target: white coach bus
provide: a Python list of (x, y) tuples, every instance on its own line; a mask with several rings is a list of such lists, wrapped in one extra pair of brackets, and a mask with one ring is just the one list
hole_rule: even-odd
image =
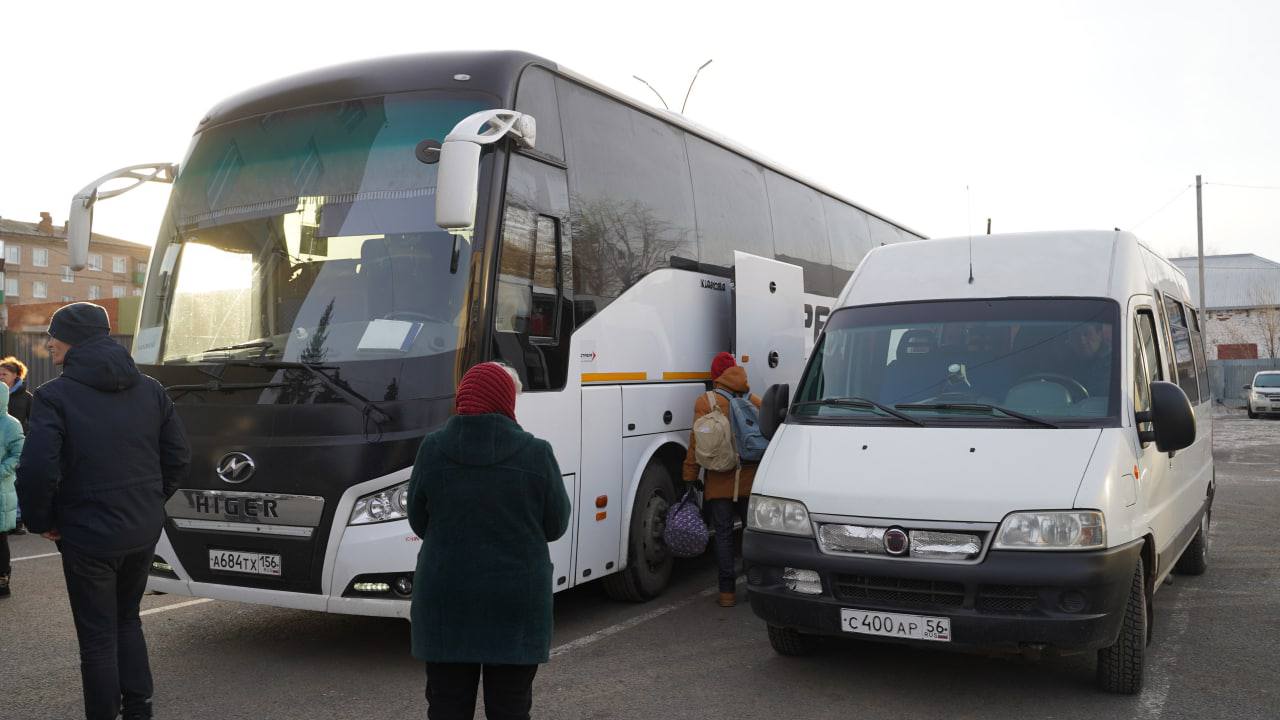
[(164, 592), (332, 612), (407, 617), (418, 543), (404, 516), (407, 481), (420, 439), (450, 416), (457, 380), (473, 364), (494, 359), (516, 367), (525, 388), (516, 408), (522, 426), (553, 444), (575, 512), (569, 531), (551, 546), (556, 591), (601, 578), (614, 597), (640, 601), (663, 591), (673, 566), (658, 534), (685, 452), (693, 405), (716, 351), (735, 350), (758, 388), (795, 380), (835, 296), (869, 248), (921, 236), (844, 200), (672, 114), (651, 109), (531, 54), (496, 52), (405, 56), (319, 70), (254, 89), (219, 104), (201, 121), (182, 163), (132, 166), (105, 176), (74, 197), (69, 224), (73, 266), (84, 265), (94, 204), (124, 190), (107, 188), (116, 180), (172, 182), (172, 194), (150, 265), (134, 354), (140, 368), (169, 387), (194, 447), (191, 478), (171, 500), (149, 587)]

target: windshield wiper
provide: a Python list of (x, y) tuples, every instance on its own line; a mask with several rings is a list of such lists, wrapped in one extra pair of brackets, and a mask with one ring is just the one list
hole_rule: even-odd
[(177, 397), (190, 392), (216, 392), (220, 391), (227, 392), (246, 390), (283, 388), (287, 386), (282, 383), (226, 383), (216, 376), (204, 384), (184, 384), (165, 386), (164, 391), (178, 393)]
[(363, 415), (379, 426), (389, 421), (390, 416), (366, 398), (353, 391), (338, 384), (324, 370), (333, 368), (305, 362), (259, 359), (249, 359), (247, 360), (229, 360), (224, 364), (232, 366), (254, 367), (273, 370), (284, 369), (300, 369), (308, 371), (324, 385), (349, 404), (361, 411)]
[(227, 346), (211, 348), (206, 350), (201, 353), (202, 356), (215, 352), (222, 352), (246, 349), (261, 348), (260, 356), (265, 355), (267, 351), (275, 347), (274, 342), (267, 340), (260, 340), (235, 344)]
[(1003, 414), (1030, 423), (1050, 428), (1059, 429), (1059, 425), (1034, 416), (987, 403), (965, 402), (953, 403), (944, 402), (940, 403), (904, 403), (895, 405), (895, 408), (913, 410), (982, 410), (998, 412)]
[(874, 408), (911, 424), (924, 427), (925, 423), (918, 419), (910, 416), (884, 404), (863, 397), (850, 396), (846, 397), (834, 397), (811, 401), (803, 401), (795, 403), (795, 407), (814, 405), (841, 407)]

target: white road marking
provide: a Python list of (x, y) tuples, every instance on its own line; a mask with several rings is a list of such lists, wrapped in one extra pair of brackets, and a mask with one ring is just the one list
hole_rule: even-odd
[(206, 603), (213, 602), (211, 598), (201, 598), (144, 610), (139, 613), (139, 616), (143, 616), (160, 613)]
[(598, 641), (683, 607), (697, 600), (718, 594), (718, 586), (713, 586), (680, 601), (663, 606), (556, 647), (550, 650), (550, 657), (555, 657), (581, 648), (592, 644)]
[(60, 552), (52, 552), (54, 553), (49, 553), (30, 556), (26, 556), (12, 559), (11, 562), (18, 562), (45, 558), (59, 556)]

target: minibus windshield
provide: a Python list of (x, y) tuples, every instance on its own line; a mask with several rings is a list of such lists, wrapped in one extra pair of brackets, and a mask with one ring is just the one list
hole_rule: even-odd
[(1118, 422), (1119, 362), (1118, 305), (1112, 300), (1076, 298), (1014, 298), (1008, 299), (938, 301), (846, 308), (833, 314), (801, 380), (791, 414), (799, 420), (883, 423), (884, 415), (865, 405), (819, 402), (828, 398), (863, 397), (932, 424), (990, 424), (1046, 428), (1114, 425)]

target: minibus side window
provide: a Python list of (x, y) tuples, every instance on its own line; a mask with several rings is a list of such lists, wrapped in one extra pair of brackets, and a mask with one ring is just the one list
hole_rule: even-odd
[(1174, 350), (1174, 361), (1176, 368), (1177, 381), (1193, 405), (1199, 403), (1200, 395), (1189, 327), (1183, 305), (1173, 298), (1166, 296), (1164, 302), (1169, 323), (1170, 335)]
[[(1151, 374), (1149, 368), (1153, 365), (1146, 356), (1148, 350), (1154, 350), (1154, 347), (1148, 348), (1146, 344), (1150, 340), (1154, 345), (1154, 339), (1151, 335), (1151, 317), (1148, 311), (1135, 316), (1132, 341), (1133, 351), (1133, 393), (1135, 414), (1151, 410), (1150, 392)], [(1151, 422), (1137, 424), (1136, 428), (1139, 433), (1152, 430)]]
[(1210, 390), (1206, 359), (1199, 311), (1187, 305), (1188, 318), (1191, 322), (1191, 343), (1196, 364), (1200, 395), (1202, 399), (1209, 400)]

